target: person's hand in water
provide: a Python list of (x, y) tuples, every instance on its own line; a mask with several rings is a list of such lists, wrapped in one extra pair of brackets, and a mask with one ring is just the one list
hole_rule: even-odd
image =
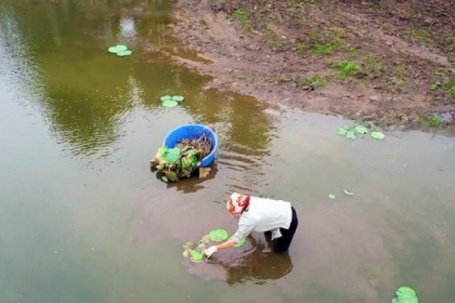
[(209, 258), (218, 250), (216, 246), (212, 246), (208, 248), (203, 251), (204, 255), (208, 258)]

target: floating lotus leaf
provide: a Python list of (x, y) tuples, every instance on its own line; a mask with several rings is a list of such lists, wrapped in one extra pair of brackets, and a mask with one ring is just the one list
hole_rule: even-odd
[(365, 126), (359, 125), (355, 127), (355, 131), (360, 134), (367, 134), (369, 130)]
[(355, 132), (353, 131), (348, 131), (346, 134), (346, 138), (350, 139), (354, 139), (353, 140), (357, 138), (357, 136)]
[[(246, 241), (245, 237), (244, 239), (242, 239), (235, 244), (234, 247), (239, 248), (243, 246), (244, 244), (245, 246)], [(230, 237), (229, 239), (231, 239)]]
[(418, 303), (418, 298), (416, 293), (413, 289), (409, 287), (403, 286), (398, 289), (396, 293), (397, 297), (392, 300), (392, 303)]
[(347, 126), (342, 126), (344, 127), (340, 127), (337, 131), (338, 134), (345, 136), (349, 130), (349, 127)]
[(117, 53), (118, 51), (117, 52), (117, 47), (115, 46), (110, 47), (108, 48), (108, 52), (113, 53)]
[(196, 263), (198, 262), (202, 262), (204, 257), (204, 255), (201, 251), (195, 250), (191, 250), (191, 252), (189, 253), (191, 261)]
[(176, 107), (178, 104), (178, 102), (171, 100), (167, 100), (163, 102), (162, 105), (166, 107), (171, 108)]
[(217, 242), (219, 242), (227, 240), (229, 236), (228, 232), (224, 229), (223, 228), (219, 228), (219, 229), (212, 230), (209, 234), (211, 240)]
[(399, 287), (396, 293), (398, 297), (416, 297), (417, 295), (415, 291), (411, 288), (410, 287), (402, 286), (403, 287)]
[(346, 195), (351, 196), (355, 195), (354, 194), (354, 193), (346, 189), (343, 190), (343, 191)]
[(177, 102), (181, 102), (185, 99), (184, 98), (183, 96), (174, 96), (173, 95), (172, 100)]
[(123, 52), (128, 50), (128, 47), (125, 45), (114, 45), (116, 46), (109, 47), (108, 50), (111, 53), (116, 53)]
[(119, 56), (122, 57), (126, 56), (130, 56), (132, 53), (132, 51), (130, 50), (124, 50), (126, 51), (121, 51), (116, 53), (118, 57)]
[(379, 140), (381, 140), (385, 138), (385, 136), (382, 132), (376, 131), (372, 132), (370, 133), (372, 134), (370, 134), (372, 138)]
[(165, 96), (160, 97), (160, 99), (162, 102), (169, 101), (173, 101), (173, 100), (172, 96), (168, 95), (163, 95)]
[(329, 194), (328, 197), (333, 200), (337, 197), (333, 194)]

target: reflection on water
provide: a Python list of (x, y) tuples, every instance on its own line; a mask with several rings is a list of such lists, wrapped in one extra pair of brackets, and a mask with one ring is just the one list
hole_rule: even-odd
[(226, 281), (230, 286), (240, 283), (244, 283), (247, 281), (253, 281), (256, 285), (265, 284), (267, 280), (272, 280), (281, 279), (291, 272), (293, 266), (292, 264), (291, 257), (287, 254), (282, 255), (273, 253), (265, 253), (261, 251), (259, 246), (258, 249), (243, 260), (241, 264), (226, 264), (227, 270)]
[[(184, 193), (193, 193), (197, 191), (205, 188), (204, 183), (215, 178), (218, 172), (218, 166), (216, 162), (209, 168), (211, 169), (208, 175), (204, 178), (199, 178), (197, 174), (191, 178), (183, 179), (178, 182), (172, 183), (167, 183), (166, 185), (168, 189), (175, 189)], [(156, 178), (161, 181), (157, 173)]]
[(183, 262), (189, 274), (193, 275), (206, 281), (214, 281), (219, 280), (224, 281), (231, 286), (236, 286), (236, 284), (243, 284), (251, 282), (257, 285), (262, 285), (271, 280), (275, 280), (283, 278), (291, 272), (293, 266), (291, 258), (289, 254), (276, 254), (271, 251), (272, 243), (266, 240), (264, 236), (256, 235), (248, 237), (245, 245), (240, 248), (233, 248), (218, 252), (209, 259), (201, 263), (193, 263), (186, 259)]
[[(453, 139), (418, 133), (388, 133), (384, 141), (361, 139), (350, 141), (336, 135), (336, 128), (349, 122), (330, 117), (274, 111), (248, 97), (202, 89), (206, 80), (189, 71), (172, 66), (161, 49), (182, 48), (165, 32), (171, 1), (62, 1), (0, 0), (0, 182), (0, 241), (2, 245), (0, 263), (0, 302), (150, 302), (150, 298), (165, 302), (273, 302), (340, 303), (389, 302), (398, 285), (413, 285), (424, 302), (451, 303), (455, 293), (455, 230), (453, 194), (455, 164)], [(214, 263), (182, 265), (181, 244), (199, 238), (213, 228), (224, 227), (233, 233), (238, 223), (225, 211), (224, 200), (234, 190), (290, 200), (299, 212), (300, 224), (288, 256), (270, 255), (260, 235), (254, 234), (243, 250), (221, 251)], [(163, 184), (149, 171), (149, 163), (167, 132), (182, 123), (206, 123), (218, 133), (221, 143), (217, 164), (207, 180), (191, 179), (175, 184)], [(166, 93), (186, 96), (182, 106), (171, 109), (162, 108), (158, 98)], [(134, 52), (130, 58), (120, 58), (107, 53), (106, 48), (115, 43), (127, 43)], [(344, 196), (344, 187), (354, 192), (354, 196)], [(326, 198), (331, 193), (338, 195), (336, 201)]]
[[(101, 149), (108, 150), (123, 134), (120, 126), (134, 108), (145, 106), (150, 109), (151, 117), (161, 114), (159, 97), (165, 94), (179, 94), (185, 96), (184, 110), (200, 122), (211, 124), (228, 121), (231, 125), (224, 137), (226, 142), (232, 142), (240, 147), (249, 145), (255, 155), (261, 157), (268, 143), (270, 130), (268, 119), (252, 101), (247, 104), (225, 100), (225, 96), (200, 90), (205, 81), (192, 72), (174, 68), (165, 61), (157, 62), (153, 65), (143, 63), (148, 61), (148, 56), (141, 57), (140, 51), (148, 45), (154, 45), (156, 49), (166, 46), (156, 37), (164, 34), (163, 22), (168, 22), (166, 13), (170, 6), (168, 1), (119, 1), (115, 2), (69, 1), (10, 1), (8, 14), (1, 19), (9, 23), (14, 22), (15, 27), (8, 27), (7, 37), (21, 37), (20, 43), (14, 42), (5, 45), (7, 53), (22, 47), (22, 56), (36, 66), (45, 94), (40, 101), (52, 123), (52, 127), (60, 143), (70, 144), (74, 153), (89, 155), (97, 152)], [(108, 47), (117, 43), (127, 43), (135, 54), (128, 58), (118, 58), (105, 52)], [(159, 127), (167, 129), (164, 120)]]

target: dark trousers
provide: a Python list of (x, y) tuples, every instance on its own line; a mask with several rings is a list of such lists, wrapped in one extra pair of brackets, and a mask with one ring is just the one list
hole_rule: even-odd
[[(288, 229), (280, 228), (280, 233), (281, 231), (282, 236), (277, 239), (276, 238), (276, 243), (274, 247), (274, 252), (282, 254), (287, 252), (291, 243), (293, 239), (293, 237), (298, 226), (298, 220), (296, 212), (293, 206), (292, 209), (292, 216), (291, 223)], [(265, 232), (266, 238), (270, 236), (270, 232)]]

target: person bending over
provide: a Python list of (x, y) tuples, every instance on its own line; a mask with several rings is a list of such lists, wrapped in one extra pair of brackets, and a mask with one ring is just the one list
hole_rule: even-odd
[(233, 192), (227, 202), (227, 209), (233, 216), (239, 218), (238, 229), (230, 239), (220, 244), (211, 246), (203, 252), (209, 258), (217, 251), (226, 249), (234, 246), (241, 240), (245, 238), (253, 231), (266, 233), (270, 231), (272, 240), (277, 239), (276, 244), (273, 249), (273, 251), (281, 254), (287, 252), (291, 243), (298, 225), (298, 220), (296, 212), (291, 203), (286, 201), (263, 198)]

